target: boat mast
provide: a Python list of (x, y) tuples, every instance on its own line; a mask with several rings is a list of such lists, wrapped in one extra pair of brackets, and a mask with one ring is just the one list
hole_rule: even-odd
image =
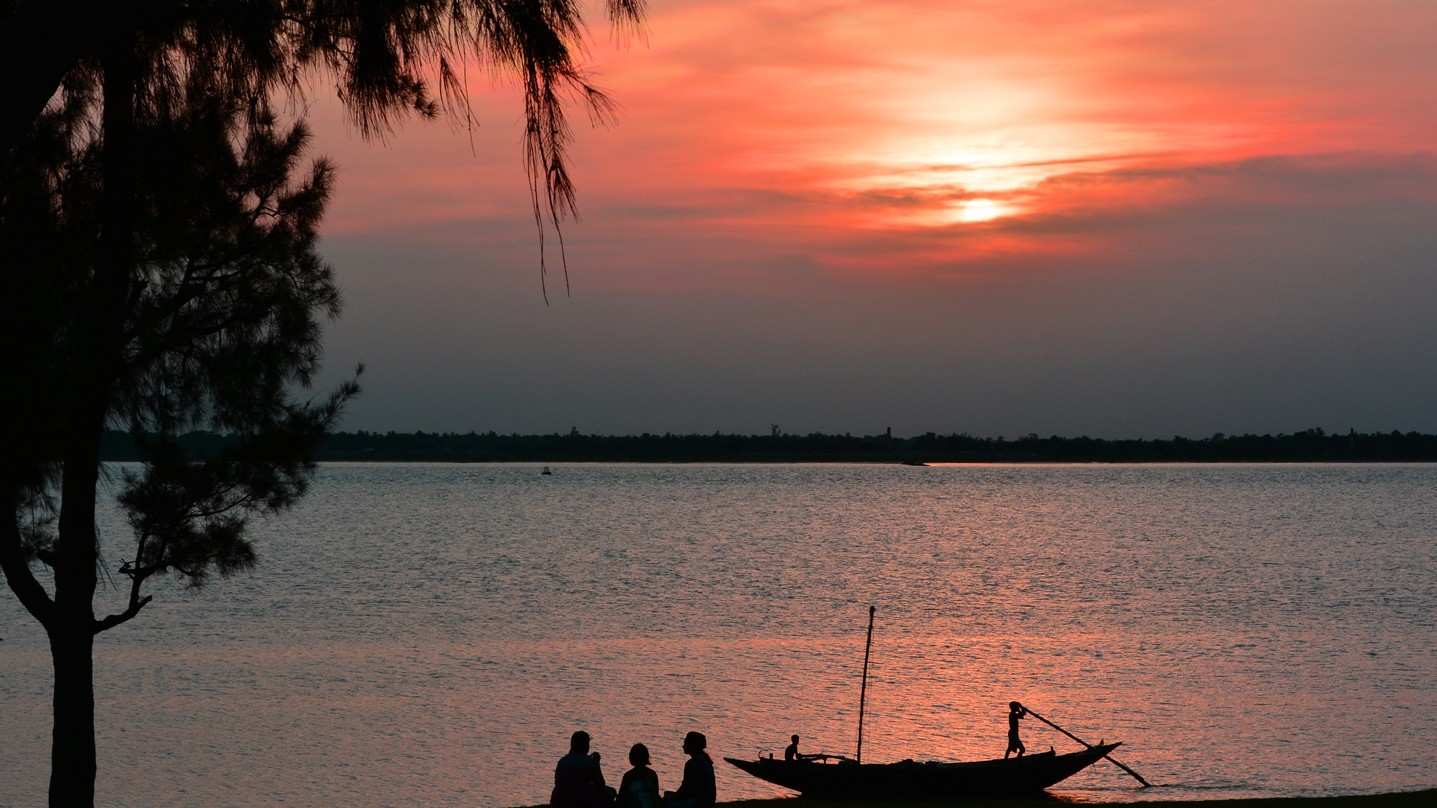
[(863, 722), (866, 697), (866, 686), (873, 629), (875, 606), (870, 605), (868, 626), (860, 696), (860, 708), (858, 726), (858, 733), (856, 757), (856, 761), (861, 764), (862, 756)]

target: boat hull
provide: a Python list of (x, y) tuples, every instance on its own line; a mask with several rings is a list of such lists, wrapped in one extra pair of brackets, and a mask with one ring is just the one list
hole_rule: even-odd
[(1035, 794), (1073, 775), (1101, 759), (1120, 744), (1097, 745), (1083, 751), (1059, 755), (1052, 752), (1038, 753), (1013, 758), (960, 763), (902, 761), (886, 764), (828, 763), (766, 759), (748, 760), (725, 758), (730, 764), (758, 778), (801, 793), (805, 796), (829, 799), (956, 800), (978, 796), (1013, 796)]

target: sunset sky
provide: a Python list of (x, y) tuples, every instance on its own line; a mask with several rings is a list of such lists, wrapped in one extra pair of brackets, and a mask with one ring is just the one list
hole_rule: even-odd
[(520, 158), (520, 101), (512, 85), (471, 66), (468, 83), (480, 127), (470, 134), (457, 121), (409, 122), (382, 144), (362, 141), (318, 84), (310, 107), (317, 145), (341, 170), (323, 245), (346, 293), (346, 315), (328, 331), (330, 380), (359, 360), (367, 363), (366, 392), (344, 423), (350, 429), (635, 432), (788, 430), (1153, 435), (1352, 428), (1437, 430), (1437, 316), (1437, 4), (1428, 0), (1098, 1), (653, 0), (643, 33), (616, 38), (596, 11), (587, 63), (618, 105), (617, 125), (590, 130), (576, 107), (574, 162), (582, 218), (564, 228), (573, 293), (565, 297), (550, 234), (550, 307), (540, 297), (539, 247)]

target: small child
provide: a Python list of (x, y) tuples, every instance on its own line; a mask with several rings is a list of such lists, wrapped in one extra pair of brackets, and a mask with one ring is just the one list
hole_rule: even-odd
[(1019, 736), (1019, 721), (1026, 716), (1026, 709), (1017, 701), (1010, 701), (1008, 718), (1009, 727), (1008, 736), (1008, 746), (1004, 756), (1006, 760), (1014, 751), (1019, 758), (1025, 754), (1025, 748)]

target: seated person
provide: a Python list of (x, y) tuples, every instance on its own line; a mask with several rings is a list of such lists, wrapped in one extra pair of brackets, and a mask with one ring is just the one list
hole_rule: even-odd
[(555, 770), (555, 782), (550, 801), (551, 808), (605, 808), (613, 803), (613, 791), (606, 786), (600, 767), (598, 753), (589, 754), (590, 736), (585, 731), (576, 731), (571, 737), (570, 751), (558, 763)]
[(617, 808), (658, 808), (660, 801), (660, 793), (657, 775), (649, 766), (650, 760), (649, 752), (644, 744), (640, 743), (632, 745), (628, 758), (633, 768), (624, 774), (618, 791)]
[(685, 737), (683, 743), (683, 751), (690, 756), (684, 767), (683, 779), (678, 791), (666, 793), (664, 802), (665, 808), (713, 808), (716, 801), (716, 790), (713, 763), (706, 751), (706, 738), (702, 733), (690, 731)]
[(784, 760), (789, 762), (799, 760), (803, 760), (804, 756), (798, 752), (798, 747), (800, 736), (796, 734), (791, 736), (791, 744), (784, 750)]

